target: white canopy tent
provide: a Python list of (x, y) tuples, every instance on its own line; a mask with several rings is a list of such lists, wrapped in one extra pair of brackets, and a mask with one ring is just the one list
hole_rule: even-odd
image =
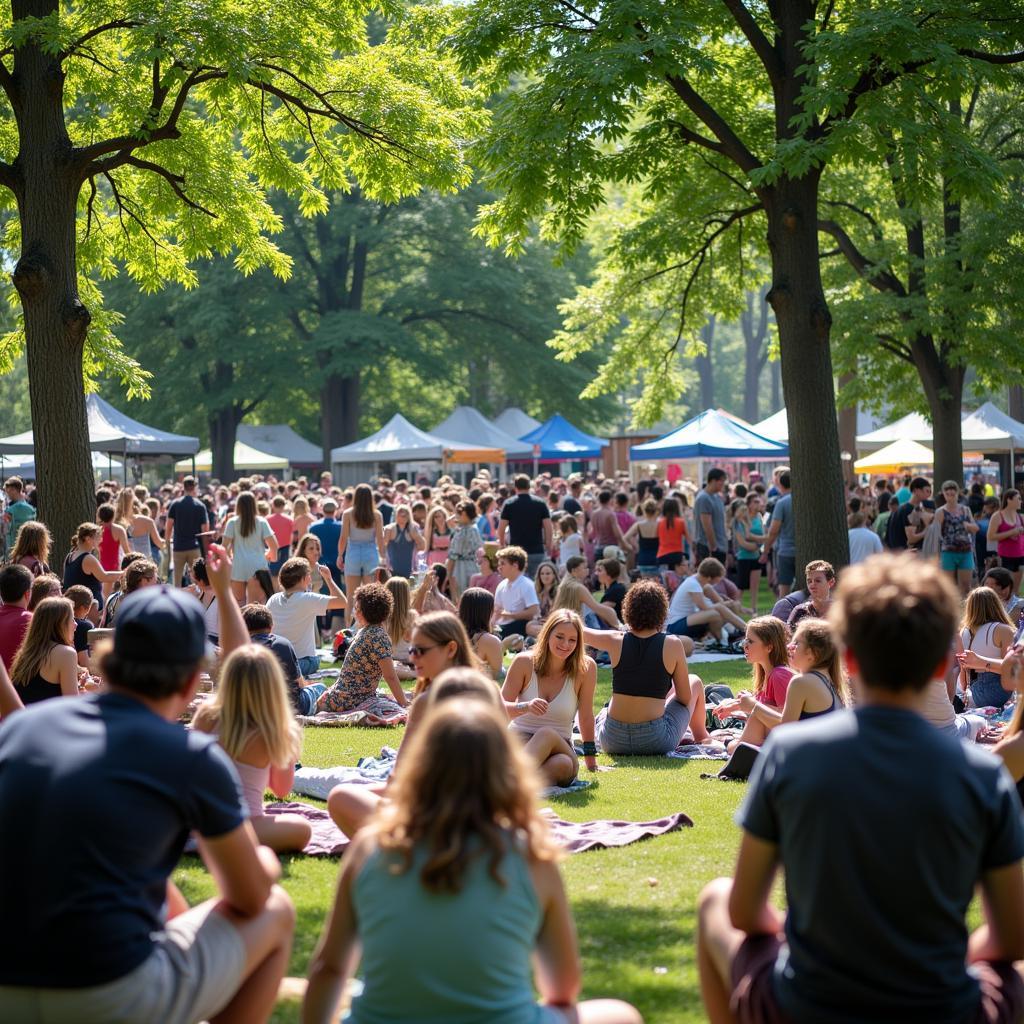
[[(18, 476), (26, 480), (35, 480), (37, 476), (35, 464), (35, 458), (33, 454), (18, 455), (6, 455), (0, 454), (0, 478), (5, 479), (11, 476)], [(121, 472), (124, 466), (121, 462), (112, 459), (100, 452), (91, 452), (91, 459), (94, 472), (101, 476), (105, 473), (112, 476), (114, 472)]]
[[(754, 432), (770, 439), (787, 443), (789, 439), (789, 431), (787, 415), (787, 411), (784, 407), (775, 413), (750, 427)], [(863, 410), (858, 409), (857, 418), (857, 430), (859, 435), (864, 432), (873, 431), (878, 425), (878, 419)], [(928, 436), (924, 440), (931, 441), (929, 426)], [(861, 448), (860, 441), (860, 436), (857, 437), (858, 448)], [(891, 437), (889, 441), (897, 439)]]
[(533, 418), (517, 407), (511, 407), (506, 409), (493, 420), (494, 425), (509, 435), (518, 438), (538, 428), (542, 423)]
[[(241, 441), (237, 441), (232, 452), (235, 470), (267, 471), (284, 470), (289, 467), (288, 459), (255, 449)], [(191, 472), (194, 465), (195, 472), (212, 472), (212, 449), (206, 449), (199, 452), (192, 458), (179, 461), (175, 467), (178, 472)]]
[(531, 445), (520, 441), (517, 436), (510, 435), (487, 419), (477, 410), (468, 406), (457, 406), (450, 415), (433, 429), (432, 433), (437, 436), (448, 438), (465, 443), (503, 449), (508, 459), (531, 458), (533, 449)]
[(321, 467), (323, 463), (322, 449), (297, 433), (292, 427), (286, 424), (240, 424), (237, 429), (237, 439), (255, 450), (286, 459), (290, 466)]
[(924, 415), (915, 412), (908, 414), (893, 422), (863, 434), (858, 434), (856, 440), (858, 450), (868, 452), (876, 451), (896, 441), (903, 440), (912, 440), (925, 445), (931, 445), (933, 440), (932, 425)]

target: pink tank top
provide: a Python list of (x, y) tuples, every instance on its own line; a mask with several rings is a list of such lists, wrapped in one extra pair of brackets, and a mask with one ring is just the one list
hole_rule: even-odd
[(426, 562), (430, 565), (437, 564), (446, 562), (451, 541), (451, 532), (445, 533), (433, 533), (431, 540), (431, 548), (427, 555)]
[(237, 761), (233, 761), (239, 776), (242, 788), (242, 793), (248, 808), (250, 818), (256, 818), (265, 816), (264, 805), (264, 793), (267, 787), (269, 779), (269, 765), (260, 768)]
[[(1024, 557), (1024, 533), (1018, 536), (1000, 540), (997, 545), (998, 555), (1017, 558)], [(1000, 513), (1000, 531), (1021, 524), (1021, 516), (1015, 513), (1012, 523), (1008, 518), (1005, 510)]]

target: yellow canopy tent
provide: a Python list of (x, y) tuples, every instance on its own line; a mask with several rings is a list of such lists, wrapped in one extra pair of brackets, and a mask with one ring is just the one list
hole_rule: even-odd
[[(234, 465), (236, 469), (247, 470), (283, 470), (288, 468), (289, 464), (287, 459), (259, 451), (239, 441), (234, 445)], [(194, 463), (196, 472), (212, 472), (212, 451), (207, 448), (196, 453)], [(178, 472), (192, 472), (193, 459), (189, 458), (178, 461), (175, 467)]]
[(903, 468), (918, 467), (931, 467), (934, 462), (933, 452), (925, 446), (909, 438), (895, 441), (855, 462), (854, 469), (856, 473), (880, 473), (895, 472)]

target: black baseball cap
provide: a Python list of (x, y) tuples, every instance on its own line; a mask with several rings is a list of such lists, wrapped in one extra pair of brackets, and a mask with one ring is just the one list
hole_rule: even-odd
[(176, 665), (197, 664), (214, 653), (214, 649), (207, 639), (207, 632), (201, 605), (193, 596), (178, 588), (162, 585), (141, 588), (124, 598), (117, 611), (114, 634), (114, 652), (125, 661), (147, 663), (172, 663)]

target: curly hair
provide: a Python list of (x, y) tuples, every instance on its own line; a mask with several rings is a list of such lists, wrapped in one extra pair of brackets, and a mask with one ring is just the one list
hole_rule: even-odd
[(392, 595), (385, 585), (377, 583), (369, 583), (361, 586), (355, 591), (354, 601), (368, 625), (379, 625), (385, 622), (392, 611), (393, 601)]
[(623, 601), (622, 610), (623, 620), (632, 632), (662, 629), (668, 614), (668, 600), (666, 591), (658, 581), (640, 579), (629, 588)]

